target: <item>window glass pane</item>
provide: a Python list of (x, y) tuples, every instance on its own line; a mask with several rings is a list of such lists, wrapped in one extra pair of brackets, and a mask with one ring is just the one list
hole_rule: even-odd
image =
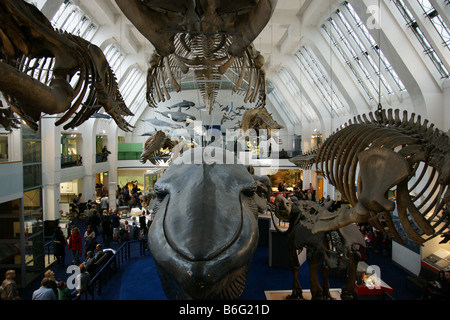
[[(370, 102), (384, 95), (389, 95), (407, 90), (404, 85), (373, 37), (365, 24), (360, 18), (349, 2), (345, 1), (338, 9), (334, 11), (324, 24), (322, 24), (322, 28), (325, 32), (324, 35), (337, 52), (354, 76), (356, 81)], [(337, 93), (336, 98), (340, 97)]]
[(332, 85), (328, 75), (327, 74), (324, 69), (319, 63), (312, 52), (307, 48), (304, 45), (295, 55), (299, 64), (310, 80), (314, 86), (319, 92), (322, 97), (324, 102), (329, 106), (332, 106), (333, 110), (337, 113), (345, 112), (347, 108), (344, 104), (340, 93), (337, 92), (336, 87)]
[(42, 196), (41, 197), (42, 192), (40, 188), (36, 189), (35, 189), (24, 192), (24, 198), (23, 196), (24, 206), (24, 212), (25, 214), (39, 209), (42, 208), (41, 200)]
[(41, 162), (41, 142), (39, 141), (30, 141), (24, 140), (23, 143), (23, 162), (24, 164), (28, 163), (32, 163)]
[(8, 136), (4, 135), (0, 135), (0, 162), (4, 162), (8, 161)]
[(87, 15), (81, 9), (71, 1), (65, 0), (51, 20), (51, 23), (54, 28), (59, 29), (83, 38), (89, 41), (91, 40), (94, 34), (97, 27)]
[(32, 165), (24, 165), (23, 167), (24, 189), (31, 189), (42, 185), (42, 179), (41, 164), (36, 164)]
[(24, 221), (24, 226), (25, 238), (27, 239), (31, 237), (35, 234), (41, 232), (43, 229), (43, 215), (42, 211), (37, 211), (32, 213), (25, 216)]
[(5, 202), (0, 205), (0, 215), (3, 214), (20, 214), (21, 208), (20, 199), (16, 199), (11, 201)]
[[(13, 264), (20, 265), (21, 263), (21, 259), (20, 243), (19, 241), (15, 242), (14, 241), (10, 243), (1, 243), (0, 246), (0, 264), (9, 265), (15, 265)], [(4, 271), (1, 276), (4, 277)], [(10, 268), (8, 267), (8, 269), (12, 269)]]
[[(399, 91), (404, 91), (405, 87), (401, 81), (393, 68), (385, 56), (375, 40), (371, 35), (368, 29), (352, 7), (350, 3), (346, 2), (344, 4), (344, 8), (348, 14), (348, 17), (353, 20), (353, 23), (358, 32), (362, 37), (360, 41), (360, 39), (356, 40), (359, 44), (361, 51), (365, 56), (368, 61), (377, 74), (378, 76), (380, 72), (378, 68), (378, 63), (382, 69), (383, 67), (387, 73), (387, 75), (391, 77), (392, 81), (388, 81), (396, 86)], [(389, 93), (393, 93), (388, 82), (384, 77), (383, 74), (381, 74), (381, 81), (383, 85)], [(371, 48), (374, 55), (373, 58), (369, 53)], [(365, 45), (363, 40), (367, 40), (366, 41), (368, 45)]]
[(40, 234), (25, 241), (25, 264), (29, 267), (36, 267), (34, 268), (40, 267), (44, 270), (44, 251), (45, 253), (44, 244), (44, 240), (42, 234)]
[(334, 36), (331, 32), (331, 30), (327, 27), (328, 26), (324, 24), (323, 23), (322, 28), (325, 32), (325, 34), (329, 37), (331, 42), (333, 46), (339, 54), (342, 59), (347, 66), (355, 77), (356, 81), (364, 92), (369, 100), (374, 100), (374, 98), (370, 91), (367, 87), (364, 82), (361, 78), (359, 74), (353, 66), (351, 62), (347, 57), (343, 51), (338, 44), (335, 37)]
[[(418, 0), (418, 2), (422, 8), (425, 14), (429, 19), (433, 25), (437, 33), (442, 40), (443, 45), (450, 49), (450, 31), (447, 25), (442, 18), (440, 14), (428, 0)], [(447, 0), (447, 6), (449, 3)]]
[(113, 43), (106, 47), (104, 51), (105, 56), (112, 70), (115, 72), (119, 69), (119, 67), (125, 56), (124, 55), (117, 46), (117, 45)]
[(40, 140), (40, 133), (41, 135), (39, 128), (37, 131), (33, 130), (26, 125), (27, 124), (22, 124), (22, 138), (26, 140)]
[(435, 51), (433, 47), (430, 43), (421, 29), (419, 24), (414, 17), (414, 16), (402, 0), (393, 0), (396, 6), (405, 20), (408, 26), (415, 36), (423, 48), (423, 52), (428, 56), (439, 73), (441, 77), (446, 78), (450, 77), (450, 71), (446, 68), (438, 54)]
[(2, 217), (0, 220), (0, 239), (4, 240), (5, 239), (19, 239), (20, 237), (20, 219), (19, 217), (9, 218)]

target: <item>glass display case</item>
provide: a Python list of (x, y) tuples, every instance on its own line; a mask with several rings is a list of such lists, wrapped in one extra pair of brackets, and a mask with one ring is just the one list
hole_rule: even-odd
[(161, 176), (164, 173), (165, 169), (153, 169), (155, 170), (150, 170), (145, 173), (144, 176), (144, 192), (150, 192), (154, 190), (154, 185), (156, 182)]

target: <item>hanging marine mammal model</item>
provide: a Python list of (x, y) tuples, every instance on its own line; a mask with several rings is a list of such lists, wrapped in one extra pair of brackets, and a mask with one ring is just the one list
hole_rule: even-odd
[(155, 185), (158, 201), (155, 210), (155, 218), (149, 231), (149, 247), (154, 258), (165, 294), (170, 299), (237, 299), (241, 294), (245, 286), (248, 270), (257, 245), (259, 236), (257, 219), (258, 207), (255, 200), (256, 194), (256, 183), (243, 164), (228, 164), (234, 155), (222, 149), (207, 147), (193, 149), (186, 151), (172, 163)]

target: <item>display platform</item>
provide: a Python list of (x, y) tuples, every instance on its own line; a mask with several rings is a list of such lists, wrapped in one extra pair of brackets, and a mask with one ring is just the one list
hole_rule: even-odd
[[(286, 297), (292, 293), (292, 290), (275, 290), (273, 291), (264, 291), (266, 300), (286, 300)], [(331, 297), (335, 300), (341, 300), (341, 289), (335, 289), (330, 289), (330, 291)], [(311, 293), (309, 289), (303, 289), (302, 291), (304, 300), (311, 300)]]
[(354, 290), (358, 296), (358, 300), (363, 300), (384, 299), (384, 293), (391, 295), (393, 294), (393, 288), (391, 287), (380, 278), (381, 272), (376, 266), (371, 266), (367, 265), (364, 261), (359, 261), (357, 268), (357, 280), (355, 284)]
[(425, 258), (423, 260), (421, 263), (424, 264), (438, 272), (442, 270), (445, 271), (450, 271), (450, 251), (441, 248), (441, 249), (438, 250), (434, 252)]

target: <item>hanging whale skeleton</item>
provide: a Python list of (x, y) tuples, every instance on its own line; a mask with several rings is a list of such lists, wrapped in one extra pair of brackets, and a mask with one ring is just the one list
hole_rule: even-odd
[[(374, 113), (369, 113), (369, 118), (365, 115), (356, 117), (343, 128), (332, 135), (317, 149), (289, 160), (301, 168), (310, 169), (315, 163), (316, 171), (320, 171), (352, 206), (345, 206), (333, 213), (324, 210), (304, 220), (303, 224), (315, 233), (334, 230), (355, 222), (369, 222), (380, 231), (388, 232), (400, 242), (406, 237), (420, 244), (439, 236), (443, 237), (441, 243), (449, 242), (450, 236), (449, 230), (450, 218), (449, 212), (450, 198), (450, 140), (448, 134), (437, 129), (426, 120), (421, 124), (421, 117), (414, 114), (408, 119), (408, 114), (405, 110), (401, 118), (399, 109), (386, 111), (381, 108)], [(396, 210), (403, 231), (399, 231), (389, 213)], [(395, 191), (395, 202), (387, 199), (386, 194), (391, 189)], [(380, 224), (379, 216), (384, 217), (388, 231)]]
[[(266, 96), (264, 58), (254, 47), (252, 43), (267, 24), (275, 8), (277, 0), (201, 1), (166, 0), (162, 1), (116, 0), (117, 5), (136, 27), (156, 48), (149, 62), (150, 66), (147, 75), (147, 99), (149, 106), (156, 107), (157, 103), (170, 99), (170, 89), (179, 92), (181, 88), (180, 79), (192, 70), (207, 110), (211, 114), (223, 75), (233, 82), (233, 90), (244, 95), (244, 102), (256, 103), (256, 108), (265, 106)], [(11, 110), (36, 131), (42, 114), (63, 116), (54, 124), (59, 125), (71, 120), (63, 129), (78, 127), (102, 108), (108, 113), (122, 130), (130, 131), (132, 127), (124, 118), (133, 114), (126, 106), (119, 91), (116, 79), (104, 55), (98, 47), (79, 37), (54, 29), (48, 19), (35, 7), (23, 1), (11, 0), (0, 0), (0, 89), (8, 105), (8, 109), (0, 108), (0, 119), (9, 129), (18, 127), (18, 119), (11, 116)]]
[(123, 119), (134, 114), (126, 106), (118, 89), (116, 78), (100, 48), (77, 36), (54, 29), (48, 19), (34, 6), (23, 1), (11, 0), (0, 0), (0, 69), (0, 90), (5, 98), (9, 109), (0, 109), (4, 121), (6, 116), (9, 123), (6, 127), (10, 129), (18, 127), (18, 119), (12, 116), (11, 110), (28, 124), (30, 128), (37, 130), (39, 121), (43, 114), (51, 115), (62, 114), (55, 126), (70, 120), (63, 129), (78, 127), (102, 108), (113, 118), (121, 130), (130, 131), (131, 126)]
[(207, 112), (211, 114), (221, 83), (222, 76), (228, 71), (232, 72), (228, 79), (234, 78), (233, 91), (244, 95), (244, 102), (255, 103), (257, 108), (265, 105), (266, 96), (264, 58), (255, 48), (252, 43), (269, 21), (275, 8), (277, 0), (204, 1), (198, 0), (192, 1), (172, 0), (160, 1), (116, 0), (117, 5), (136, 27), (156, 48), (149, 61), (150, 66), (147, 75), (147, 102), (152, 107), (171, 98), (170, 91), (181, 91), (180, 79), (190, 71), (194, 73), (195, 81), (202, 96)]

